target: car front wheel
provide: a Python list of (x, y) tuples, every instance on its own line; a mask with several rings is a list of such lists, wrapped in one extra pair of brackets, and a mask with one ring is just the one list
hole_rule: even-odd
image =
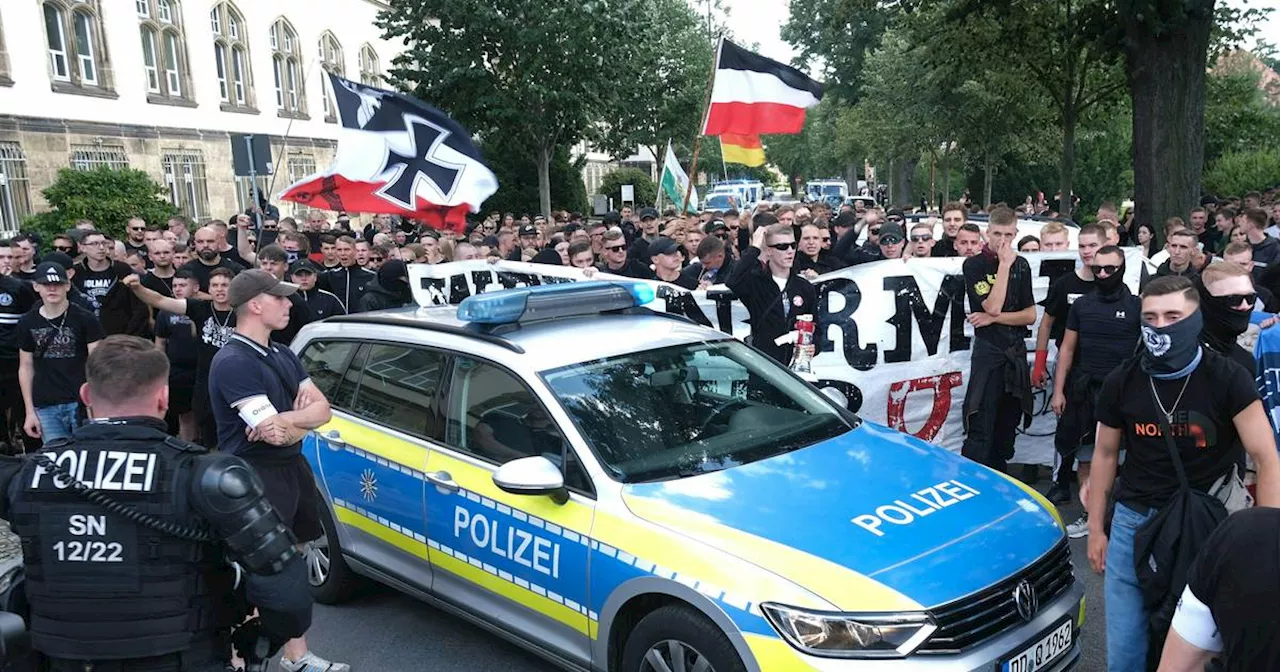
[(694, 672), (746, 672), (746, 668), (732, 644), (720, 629), (705, 617), (690, 607), (682, 605), (670, 605), (656, 610), (644, 617), (627, 638), (622, 659), (622, 672), (672, 672), (679, 669)]
[(306, 557), (308, 569), (308, 578), (313, 599), (322, 604), (336, 604), (346, 601), (351, 597), (358, 586), (360, 578), (346, 563), (341, 548), (332, 514), (324, 504), (319, 503), (319, 515), (324, 533), (319, 539), (309, 542)]

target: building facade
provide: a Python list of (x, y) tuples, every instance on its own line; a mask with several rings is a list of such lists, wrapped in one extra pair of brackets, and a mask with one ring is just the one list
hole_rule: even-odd
[[(271, 139), (274, 175), (259, 178), (259, 188), (274, 194), (333, 159), (338, 128), (325, 71), (378, 86), (403, 45), (383, 40), (374, 20), (389, 5), (379, 0), (172, 0), (6, 0), (0, 4), (0, 230), (16, 230), (24, 218), (47, 207), (41, 194), (62, 168), (129, 167), (146, 171), (166, 187), (173, 205), (193, 220), (225, 219), (251, 202), (251, 179), (233, 175), (231, 134), (267, 134)], [(280, 204), (285, 215), (292, 212), (291, 204)]]

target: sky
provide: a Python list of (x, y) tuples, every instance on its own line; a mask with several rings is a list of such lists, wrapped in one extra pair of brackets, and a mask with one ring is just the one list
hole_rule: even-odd
[[(789, 64), (795, 52), (779, 35), (782, 26), (789, 18), (788, 0), (722, 0), (724, 7), (729, 10), (728, 23), (735, 36), (748, 43), (757, 42), (761, 54)], [(1271, 7), (1273, 10), (1266, 25), (1260, 26), (1259, 36), (1271, 36), (1270, 42), (1280, 42), (1280, 0), (1225, 0), (1230, 6)], [(689, 0), (693, 5), (705, 13), (707, 0)]]

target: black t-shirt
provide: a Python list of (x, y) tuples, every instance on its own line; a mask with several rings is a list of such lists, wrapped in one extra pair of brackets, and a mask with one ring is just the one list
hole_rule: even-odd
[(166, 339), (165, 350), (172, 368), (194, 371), (197, 366), (198, 352), (200, 345), (192, 320), (187, 316), (159, 310), (155, 319), (155, 336)]
[[(982, 312), (982, 301), (990, 294), (998, 270), (998, 261), (994, 258), (981, 254), (965, 259), (962, 267), (972, 312)], [(1024, 257), (1018, 256), (1009, 270), (1009, 283), (1002, 312), (1016, 312), (1034, 305), (1031, 281), (1031, 267)], [(1026, 337), (1027, 327), (992, 324), (975, 329), (975, 336), (999, 348), (1005, 348)]]
[(76, 287), (93, 307), (96, 316), (101, 317), (101, 308), (106, 296), (120, 278), (133, 272), (126, 264), (111, 261), (106, 269), (99, 271), (91, 270), (85, 262), (76, 266), (73, 281)]
[(34, 376), (32, 384), (32, 405), (37, 408), (78, 401), (80, 387), (85, 381), (85, 366), (88, 354), (88, 344), (99, 341), (105, 337), (100, 322), (92, 313), (74, 304), (69, 304), (63, 315), (51, 320), (41, 314), (39, 308), (32, 309), (18, 321), (17, 332), (19, 349), (32, 354), (34, 361)]
[(148, 248), (145, 243), (136, 246), (127, 240), (124, 243), (127, 253), (137, 252), (149, 269), (152, 265), (148, 256)]
[(1105, 301), (1097, 292), (1091, 292), (1080, 297), (1070, 308), (1065, 327), (1077, 332), (1077, 346), (1075, 351), (1072, 371), (1099, 377), (1105, 376), (1133, 355), (1141, 333), (1141, 299), (1127, 292), (1112, 302)]
[(1280, 509), (1259, 507), (1245, 510), (1229, 516), (1205, 542), (1188, 574), (1188, 590), (1209, 609), (1223, 647), (1223, 657), (1228, 672), (1251, 672), (1280, 669), (1280, 567)]
[(39, 300), (30, 284), (5, 276), (0, 276), (0, 360), (8, 361), (6, 368), (15, 366), (14, 362), (17, 358), (17, 325), (22, 316), (36, 306)]
[(220, 252), (221, 258), (228, 260), (242, 267), (242, 270), (250, 267), (246, 260), (241, 257), (237, 247), (233, 244), (230, 249)]
[(236, 323), (234, 310), (222, 311), (215, 309), (212, 302), (198, 299), (186, 299), (186, 314), (195, 326), (199, 344), (197, 352), (197, 377), (203, 380), (209, 371), (209, 366), (219, 349), (223, 347), (234, 332)]
[(173, 275), (163, 278), (156, 276), (153, 272), (149, 272), (139, 280), (143, 286), (169, 298), (174, 298), (173, 288), (174, 277)]
[(1055, 319), (1050, 331), (1050, 337), (1059, 347), (1065, 334), (1069, 309), (1080, 297), (1093, 291), (1095, 287), (1094, 281), (1081, 279), (1076, 272), (1072, 272), (1059, 277), (1051, 283), (1046, 297), (1040, 304), (1044, 309), (1046, 315), (1050, 315)]
[[(1162, 405), (1174, 413), (1172, 430), (1190, 485), (1197, 490), (1206, 491), (1235, 464), (1242, 459), (1242, 446), (1232, 419), (1259, 397), (1252, 375), (1227, 358), (1205, 349), (1202, 360), (1188, 379), (1153, 380)], [(1109, 427), (1121, 429), (1127, 456), (1119, 471), (1120, 482), (1116, 490), (1116, 500), (1160, 508), (1165, 505), (1180, 485), (1160, 428), (1161, 416), (1152, 395), (1151, 378), (1143, 372), (1134, 358), (1109, 374), (1103, 383), (1095, 408), (1096, 420)]]
[(236, 274), (246, 270), (244, 266), (233, 261), (224, 256), (222, 256), (218, 263), (212, 266), (207, 265), (199, 259), (193, 259), (183, 266), (182, 269), (191, 271), (199, 281), (200, 285), (200, 291), (204, 292), (208, 292), (210, 275), (214, 268), (227, 268)]

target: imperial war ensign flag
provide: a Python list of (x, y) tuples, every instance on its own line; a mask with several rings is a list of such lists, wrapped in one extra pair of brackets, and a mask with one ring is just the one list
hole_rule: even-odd
[(373, 88), (328, 73), (341, 125), (334, 162), (323, 172), (304, 178), (287, 188), (279, 198), (326, 210), (394, 214), (417, 219), (434, 228), (462, 231), (467, 213), (478, 211), (482, 203), (498, 189), (497, 178), (482, 160), (467, 131), (441, 111), (399, 93)]

